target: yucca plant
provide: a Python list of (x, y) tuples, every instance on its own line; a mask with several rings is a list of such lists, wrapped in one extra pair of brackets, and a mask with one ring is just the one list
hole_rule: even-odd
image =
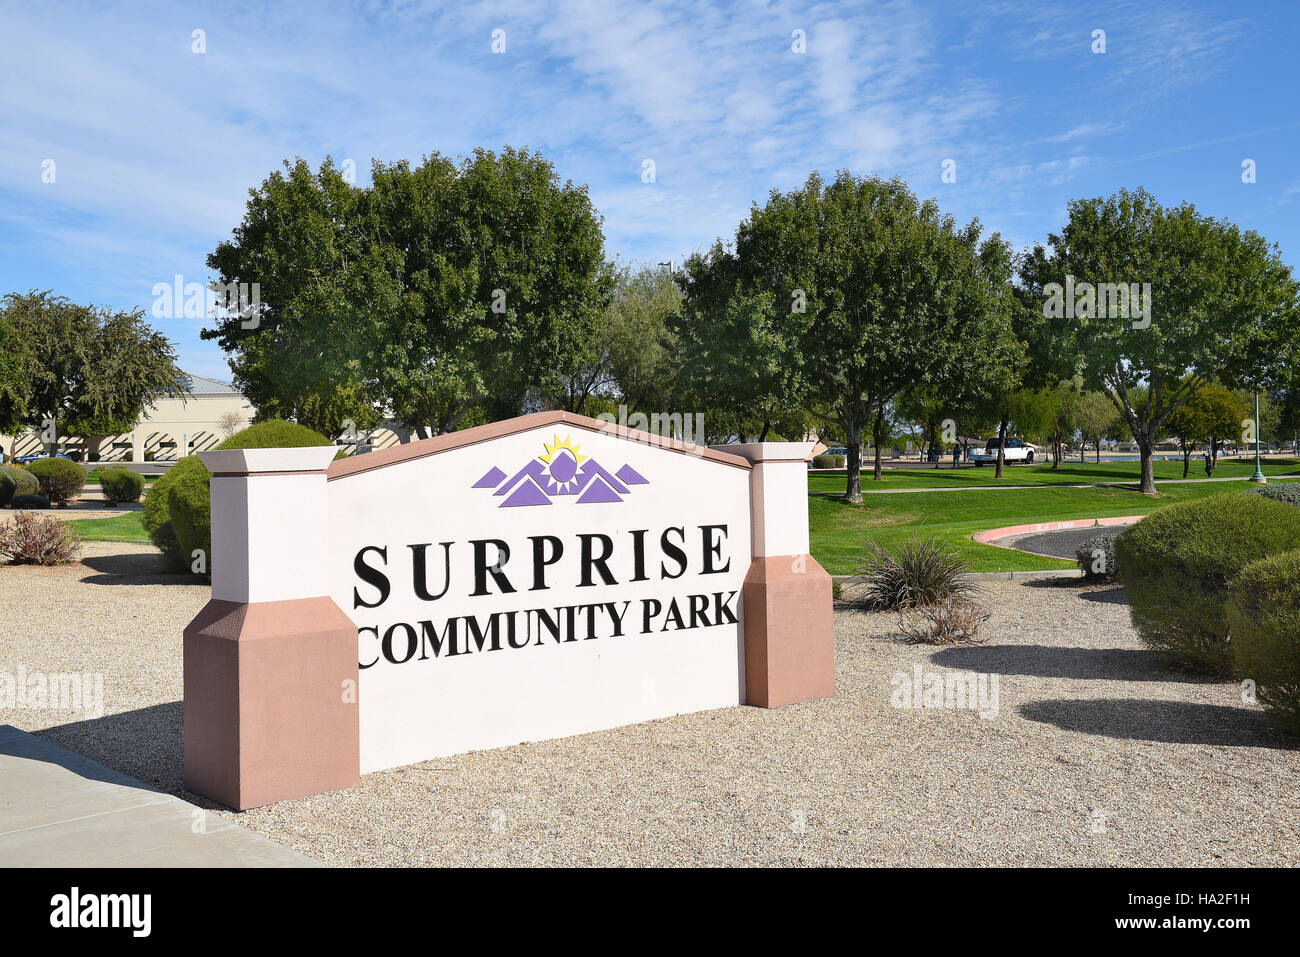
[(852, 580), (857, 603), (872, 610), (895, 610), (939, 603), (952, 599), (966, 599), (974, 597), (975, 587), (965, 576), (969, 566), (957, 556), (955, 552), (936, 538), (915, 536), (887, 549), (874, 542), (867, 542), (867, 552)]

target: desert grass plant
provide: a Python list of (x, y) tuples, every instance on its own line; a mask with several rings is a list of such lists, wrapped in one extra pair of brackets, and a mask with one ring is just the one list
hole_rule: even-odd
[(68, 564), (79, 556), (81, 547), (78, 535), (68, 524), (56, 518), (37, 515), (30, 511), (19, 511), (11, 520), (0, 523), (0, 554), (14, 564), (31, 564), (45, 566)]
[(953, 596), (932, 604), (922, 605), (904, 609), (899, 612), (899, 630), (903, 638), (909, 642), (942, 645), (980, 643), (979, 629), (990, 617), (989, 611), (981, 604), (968, 596)]
[(871, 610), (897, 610), (940, 603), (953, 599), (973, 599), (975, 590), (966, 575), (969, 565), (960, 559), (952, 548), (937, 538), (913, 536), (886, 548), (873, 541), (868, 543), (867, 551), (852, 580), (856, 603)]

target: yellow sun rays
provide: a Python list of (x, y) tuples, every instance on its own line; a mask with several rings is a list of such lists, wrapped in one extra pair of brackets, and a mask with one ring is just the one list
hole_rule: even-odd
[(548, 466), (559, 451), (567, 451), (572, 455), (576, 463), (580, 464), (589, 457), (578, 454), (580, 446), (571, 444), (571, 437), (567, 436), (562, 442), (556, 434), (552, 443), (543, 443), (547, 454), (539, 456), (540, 461)]

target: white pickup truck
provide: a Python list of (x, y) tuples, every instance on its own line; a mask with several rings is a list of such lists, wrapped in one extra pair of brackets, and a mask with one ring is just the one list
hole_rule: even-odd
[[(1031, 464), (1035, 461), (1035, 446), (1016, 438), (1007, 437), (1005, 441), (1004, 460), (1006, 464), (1020, 463)], [(983, 450), (975, 450), (970, 453), (970, 458), (978, 467), (987, 464), (997, 464), (999, 440), (995, 438), (988, 441)]]

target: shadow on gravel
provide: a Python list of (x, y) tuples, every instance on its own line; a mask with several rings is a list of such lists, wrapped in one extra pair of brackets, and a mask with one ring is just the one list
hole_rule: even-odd
[(1197, 682), (1205, 679), (1171, 670), (1157, 652), (1137, 649), (1062, 647), (1035, 645), (992, 645), (973, 647), (954, 647), (938, 651), (929, 658), (934, 665), (988, 673), (1069, 679), (1180, 682)]
[(1023, 583), (1025, 587), (1034, 588), (1067, 589), (1076, 593), (1080, 599), (1099, 603), (1126, 604), (1125, 592), (1121, 585), (1106, 586), (1099, 582), (1073, 577), (1025, 579)]
[(206, 579), (195, 575), (169, 572), (162, 555), (156, 552), (135, 553), (84, 557), (81, 562), (87, 568), (100, 573), (82, 578), (83, 583), (101, 585), (181, 584), (186, 585), (201, 585), (207, 583)]
[(172, 793), (183, 793), (183, 702), (176, 701), (168, 703), (42, 729), (33, 733), (110, 768)]
[(1016, 711), (1029, 720), (1052, 725), (1063, 730), (1108, 737), (1176, 744), (1193, 744), (1272, 748), (1282, 750), (1300, 750), (1300, 740), (1276, 728), (1260, 712), (1234, 707), (1183, 702), (1140, 699), (1093, 699), (1089, 700), (1050, 700), (1020, 706)]
[(1079, 597), (1083, 600), (1100, 603), (1121, 604), (1126, 604), (1125, 592), (1122, 585), (1092, 592), (1081, 593)]

